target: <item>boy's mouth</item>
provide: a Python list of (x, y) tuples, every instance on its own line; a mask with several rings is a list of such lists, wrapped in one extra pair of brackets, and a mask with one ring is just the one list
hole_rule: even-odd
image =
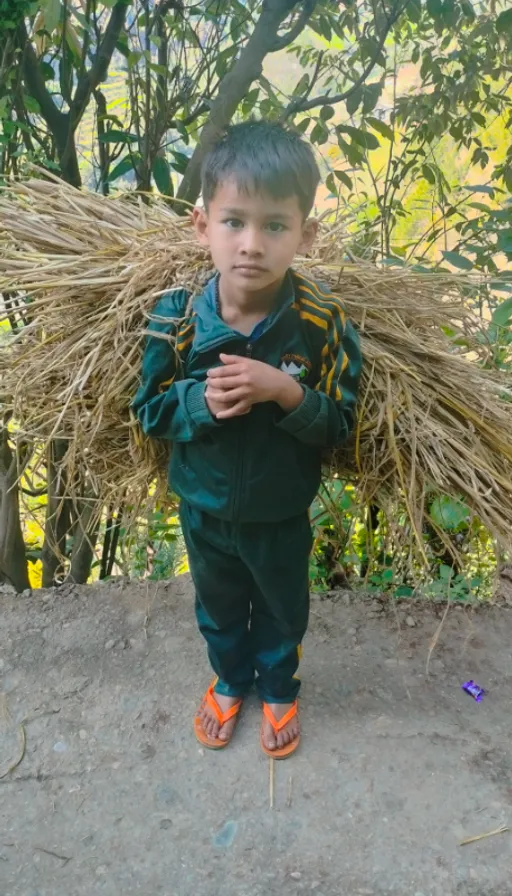
[(253, 274), (257, 274), (266, 273), (267, 269), (259, 265), (247, 263), (248, 264), (243, 264), (235, 265), (234, 269), (242, 273)]

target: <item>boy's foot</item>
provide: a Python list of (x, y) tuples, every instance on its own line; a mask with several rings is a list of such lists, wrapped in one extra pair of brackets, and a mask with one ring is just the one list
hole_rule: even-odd
[(214, 692), (214, 681), (207, 690), (196, 716), (194, 726), (197, 738), (206, 746), (212, 748), (218, 748), (227, 745), (231, 739), (236, 722), (237, 716), (243, 701), (237, 697), (227, 697)]
[(297, 701), (286, 704), (264, 703), (261, 733), (261, 743), (264, 750), (275, 754), (276, 758), (284, 758), (297, 748), (300, 738), (300, 725), (298, 715)]

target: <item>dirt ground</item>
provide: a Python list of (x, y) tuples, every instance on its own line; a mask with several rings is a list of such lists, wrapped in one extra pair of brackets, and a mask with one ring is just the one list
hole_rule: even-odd
[[(202, 750), (193, 737), (191, 721), (199, 697), (209, 679), (204, 649), (194, 626), (191, 581), (184, 577), (161, 585), (123, 582), (14, 596), (2, 595), (0, 644), (0, 896), (271, 896), (283, 893), (331, 896), (510, 896), (512, 892), (512, 612), (505, 606), (482, 610), (450, 609), (426, 674), (428, 648), (439, 624), (443, 608), (402, 604), (392, 609), (377, 600), (341, 595), (335, 600), (313, 599), (311, 627), (304, 646), (302, 716), (304, 736), (299, 752), (286, 763), (274, 763), (274, 807), (270, 808), (270, 762), (260, 753), (258, 739), (260, 711), (255, 698), (248, 701), (231, 747), (219, 754)], [(461, 683), (471, 677), (489, 690), (480, 704), (461, 690)], [(511, 830), (462, 846), (463, 840), (510, 824)], [(24, 759), (8, 772), (21, 754), (23, 732), (27, 735)]]

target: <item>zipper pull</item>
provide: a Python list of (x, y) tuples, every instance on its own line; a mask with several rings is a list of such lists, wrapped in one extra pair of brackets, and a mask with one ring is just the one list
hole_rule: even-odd
[(252, 355), (253, 347), (253, 343), (249, 342), (248, 342), (246, 346), (246, 357), (251, 359)]

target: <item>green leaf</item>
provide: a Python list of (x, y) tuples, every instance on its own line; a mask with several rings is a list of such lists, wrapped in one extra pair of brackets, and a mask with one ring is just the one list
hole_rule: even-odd
[(380, 143), (376, 136), (363, 129), (360, 129), (346, 125), (340, 125), (337, 130), (348, 134), (355, 143), (367, 149), (376, 149), (380, 147)]
[(430, 507), (430, 516), (435, 525), (441, 529), (447, 531), (452, 531), (462, 526), (467, 527), (468, 521), (470, 514), (468, 507), (462, 500), (445, 495), (441, 495), (434, 499)]
[(508, 8), (510, 9), (505, 10), (499, 14), (496, 20), (495, 26), (498, 33), (503, 34), (507, 34), (512, 35), (512, 8)]
[(468, 207), (474, 208), (478, 210), (487, 214), (491, 213), (490, 212), (490, 207), (482, 203), (476, 202), (469, 202)]
[(325, 182), (327, 187), (331, 194), (338, 195), (338, 192), (335, 183), (333, 173), (330, 173), (327, 177)]
[(111, 182), (122, 176), (130, 171), (134, 170), (134, 167), (132, 159), (130, 156), (126, 156), (111, 170), (108, 176), (108, 181)]
[(172, 167), (181, 174), (184, 174), (188, 165), (189, 161), (189, 157), (185, 154), (181, 152), (177, 151), (171, 151), (174, 158), (174, 162), (172, 163)]
[(475, 13), (474, 9), (470, 0), (461, 0), (461, 8), (463, 15), (467, 18), (472, 22), (475, 20)]
[(353, 115), (358, 108), (363, 98), (363, 91), (362, 87), (358, 87), (346, 100), (346, 108), (349, 115)]
[(492, 315), (492, 320), (498, 327), (507, 327), (512, 320), (512, 297), (502, 302), (495, 310)]
[(28, 112), (35, 114), (40, 114), (40, 107), (38, 102), (31, 96), (26, 96), (24, 102), (26, 108)]
[(394, 139), (394, 134), (393, 130), (390, 125), (383, 121), (377, 118), (373, 117), (368, 117), (365, 122), (369, 125), (380, 134), (387, 139), (391, 141)]
[(439, 579), (445, 582), (449, 582), (454, 576), (454, 569), (450, 566), (446, 564), (441, 564), (439, 568)]
[(176, 129), (182, 138), (185, 145), (188, 146), (190, 142), (190, 136), (184, 123), (178, 120), (176, 123)]
[(498, 279), (490, 281), (491, 288), (498, 291), (512, 292), (512, 283)]
[(409, 0), (406, 6), (406, 14), (411, 22), (416, 23), (420, 21), (421, 17), (421, 0)]
[(436, 181), (436, 177), (434, 169), (428, 164), (423, 164), (421, 167), (422, 172), (424, 177), (430, 184), (435, 185)]
[(370, 85), (366, 85), (363, 89), (363, 106), (362, 110), (364, 115), (371, 113), (373, 111), (379, 100), (382, 92), (383, 86), (383, 82), (378, 82)]
[(333, 173), (335, 177), (351, 190), (353, 189), (353, 182), (351, 178), (343, 171), (339, 170), (335, 170)]
[(105, 143), (112, 143), (131, 144), (136, 143), (138, 139), (136, 135), (114, 129), (109, 129), (103, 134), (99, 136), (99, 141)]
[(61, 0), (46, 0), (44, 7), (44, 28), (50, 35), (55, 30), (61, 18), (62, 9), (61, 4)]
[(293, 91), (292, 96), (296, 97), (302, 95), (307, 89), (309, 85), (310, 81), (308, 73), (304, 74), (296, 85)]
[(328, 105), (321, 108), (320, 112), (320, 116), (321, 120), (325, 122), (331, 119), (335, 115), (335, 111), (333, 107)]
[(473, 185), (469, 186), (465, 186), (462, 188), (470, 192), (477, 192), (484, 193), (491, 196), (493, 199), (495, 192), (495, 188), (488, 185)]
[(498, 251), (505, 252), (508, 256), (512, 251), (512, 228), (506, 228), (508, 229), (499, 230), (497, 234), (497, 247)]
[(215, 70), (219, 78), (223, 78), (227, 71), (232, 58), (237, 51), (237, 46), (236, 45), (225, 48), (218, 56), (216, 62)]
[(157, 187), (160, 193), (167, 196), (173, 196), (173, 188), (170, 167), (167, 161), (164, 157), (158, 156), (153, 163), (152, 173)]
[(130, 69), (134, 68), (139, 62), (142, 57), (142, 53), (139, 51), (130, 51), (127, 57), (127, 64)]
[(442, 17), (443, 12), (444, 8), (444, 4), (443, 0), (427, 0), (426, 7), (427, 11), (433, 18), (438, 19)]
[(311, 121), (311, 117), (307, 117), (301, 121), (296, 125), (296, 129), (299, 133), (304, 134), (307, 130), (309, 126)]
[(321, 122), (317, 122), (311, 133), (310, 137), (311, 143), (317, 143), (318, 145), (322, 145), (326, 143), (329, 135), (326, 127)]
[(402, 585), (397, 587), (394, 593), (396, 597), (411, 597), (414, 593), (414, 589), (410, 586)]
[(475, 111), (471, 113), (471, 119), (477, 124), (483, 127), (485, 127), (487, 123), (485, 116), (478, 112)]
[(450, 251), (443, 251), (442, 254), (446, 261), (447, 261), (455, 267), (459, 268), (459, 269), (468, 271), (473, 269), (473, 263), (467, 258), (463, 256), (456, 252)]

